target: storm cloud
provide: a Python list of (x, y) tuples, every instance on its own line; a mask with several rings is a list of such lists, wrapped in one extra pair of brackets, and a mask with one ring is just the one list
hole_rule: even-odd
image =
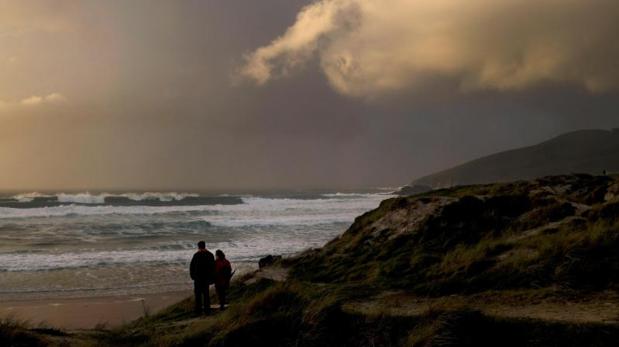
[(491, 89), (505, 91), (518, 91), (545, 83), (561, 83), (579, 86), (591, 92), (602, 92), (619, 88), (619, 41), (615, 38), (619, 30), (619, 2), (612, 0), (322, 0), (304, 7), (298, 14), (295, 22), (280, 36), (267, 45), (257, 49), (246, 56), (246, 63), (239, 69), (239, 74), (261, 85), (271, 80), (289, 75), (312, 59), (318, 59), (322, 70), (332, 87), (340, 93), (353, 96), (370, 96), (408, 88), (423, 88), (428, 80), (445, 79), (452, 81), (462, 91)]

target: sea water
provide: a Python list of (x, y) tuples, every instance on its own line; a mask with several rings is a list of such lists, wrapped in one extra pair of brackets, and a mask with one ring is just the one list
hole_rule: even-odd
[(52, 297), (73, 297), (153, 293), (191, 289), (187, 267), (198, 240), (204, 240), (210, 250), (222, 249), (238, 271), (246, 271), (256, 267), (258, 259), (269, 254), (291, 255), (309, 248), (319, 247), (346, 230), (355, 217), (378, 206), (379, 202), (390, 197), (388, 193), (376, 190), (362, 193), (333, 193), (299, 192), (283, 194), (250, 195), (232, 196), (228, 195), (208, 196), (197, 194), (157, 193), (91, 194), (47, 194), (31, 193), (0, 197), (0, 300), (9, 300)]

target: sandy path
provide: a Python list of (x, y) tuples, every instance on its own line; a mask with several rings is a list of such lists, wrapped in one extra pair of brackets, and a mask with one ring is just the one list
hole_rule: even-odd
[(47, 299), (27, 301), (16, 301), (0, 302), (0, 317), (10, 317), (28, 321), (34, 325), (43, 325), (66, 329), (90, 329), (100, 325), (108, 327), (114, 327), (141, 317), (146, 313), (152, 314), (191, 295), (190, 291), (180, 292), (127, 296), (80, 298), (74, 299)]
[(432, 310), (436, 310), (463, 307), (479, 310), (490, 316), (510, 318), (525, 318), (559, 322), (619, 324), (619, 299), (615, 294), (586, 300), (559, 300), (555, 299), (532, 302), (515, 302), (508, 300), (454, 296), (438, 298), (421, 298), (393, 293), (365, 301), (348, 303), (343, 306), (345, 310), (367, 314), (380, 314), (402, 316), (418, 316)]

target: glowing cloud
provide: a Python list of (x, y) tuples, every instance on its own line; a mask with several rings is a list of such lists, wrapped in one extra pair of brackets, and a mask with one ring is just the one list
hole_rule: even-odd
[(46, 104), (59, 104), (64, 103), (68, 100), (65, 96), (59, 93), (52, 93), (45, 96), (38, 96), (34, 95), (23, 99), (18, 102), (14, 102), (2, 100), (0, 100), (0, 111), (15, 110), (21, 107), (32, 107), (41, 105)]
[(32, 96), (21, 100), (20, 103), (23, 105), (38, 105), (44, 103), (59, 103), (66, 102), (67, 99), (62, 94), (58, 93), (52, 93), (46, 96)]
[(66, 97), (59, 93), (53, 93), (48, 95), (44, 98), (45, 102), (52, 103), (62, 103), (67, 101)]
[(240, 75), (260, 85), (286, 75), (311, 59), (317, 58), (330, 84), (340, 93), (355, 96), (367, 96), (407, 88), (421, 87), (428, 79), (440, 77), (455, 80), (461, 90), (482, 89), (519, 90), (544, 82), (564, 83), (579, 85), (593, 92), (605, 91), (619, 87), (619, 45), (615, 35), (619, 30), (619, 2), (613, 0), (325, 0), (304, 7), (298, 15), (295, 23), (268, 45), (257, 49), (245, 57), (246, 61), (239, 71)]
[(39, 96), (32, 96), (21, 100), (20, 103), (23, 105), (36, 105), (41, 104), (44, 100), (44, 98)]

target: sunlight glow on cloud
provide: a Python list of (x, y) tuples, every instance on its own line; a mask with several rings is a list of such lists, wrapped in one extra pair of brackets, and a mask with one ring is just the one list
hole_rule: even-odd
[(65, 102), (67, 101), (66, 97), (59, 93), (53, 93), (48, 95), (44, 98), (45, 102), (52, 103), (60, 103)]
[(59, 103), (66, 102), (67, 99), (62, 94), (58, 93), (52, 93), (46, 96), (32, 96), (21, 100), (20, 103), (23, 105), (36, 105), (44, 103)]
[(67, 98), (63, 95), (59, 93), (55, 92), (44, 96), (40, 96), (34, 95), (23, 99), (18, 102), (13, 102), (2, 100), (0, 100), (0, 111), (15, 110), (19, 109), (21, 107), (32, 107), (45, 104), (59, 104), (67, 102)]
[(44, 101), (43, 97), (37, 96), (32, 96), (21, 100), (20, 104), (21, 103), (23, 105), (37, 105), (43, 102)]
[(272, 79), (288, 76), (291, 71), (316, 58), (332, 87), (342, 94), (354, 96), (367, 96), (409, 88), (422, 88), (428, 80), (439, 77), (454, 80), (461, 90), (493, 89), (498, 90), (521, 90), (544, 82), (563, 83), (581, 86), (592, 92), (605, 91), (619, 87), (619, 45), (615, 37), (619, 29), (619, 2), (614, 0), (380, 0), (322, 0), (302, 8), (295, 22), (285, 33), (268, 44), (247, 55), (245, 64), (238, 71), (241, 76), (261, 85)]

